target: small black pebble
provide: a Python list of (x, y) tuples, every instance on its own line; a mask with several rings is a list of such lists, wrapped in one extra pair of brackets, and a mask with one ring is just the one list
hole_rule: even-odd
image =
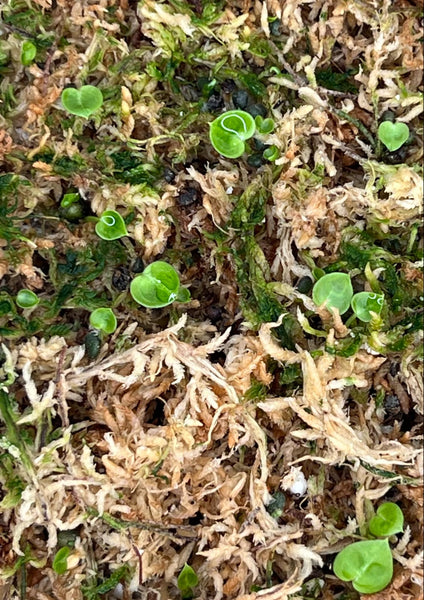
[(281, 20), (277, 18), (278, 19), (273, 20), (269, 25), (271, 35), (276, 36), (280, 35), (281, 32), (280, 31)]
[(298, 282), (296, 286), (296, 288), (299, 292), (303, 294), (307, 294), (312, 290), (313, 284), (313, 280), (308, 276), (303, 276)]
[(235, 82), (234, 81), (230, 79), (225, 79), (221, 84), (221, 89), (223, 93), (227, 93), (227, 94), (231, 93), (235, 90), (236, 86)]
[(388, 164), (394, 165), (404, 163), (407, 157), (408, 153), (408, 148), (405, 146), (403, 146), (397, 150), (393, 152), (387, 152), (384, 156), (384, 161)]
[(247, 105), (246, 112), (252, 115), (251, 116), (255, 118), (257, 116), (266, 117), (268, 111), (267, 111), (266, 107), (262, 104), (252, 104), (248, 106)]
[(98, 333), (96, 331), (92, 331), (87, 333), (84, 339), (84, 344), (87, 356), (92, 359), (96, 358), (100, 352), (101, 346), (101, 340)]
[(232, 101), (236, 109), (241, 109), (241, 110), (245, 109), (248, 104), (249, 100), (249, 96), (247, 92), (244, 90), (236, 90), (232, 95)]
[(257, 138), (253, 138), (253, 145), (255, 149), (256, 150), (261, 151), (263, 152), (267, 146), (267, 145)]
[(222, 310), (220, 306), (216, 305), (211, 305), (207, 307), (206, 311), (206, 315), (211, 322), (214, 323), (220, 319), (222, 318)]
[(112, 279), (112, 283), (113, 287), (119, 291), (125, 291), (128, 287), (131, 279), (129, 269), (125, 267), (120, 267), (113, 272)]
[(256, 168), (258, 168), (262, 166), (266, 161), (263, 157), (262, 153), (258, 152), (251, 155), (247, 158), (247, 162), (249, 166)]
[(163, 177), (167, 183), (172, 183), (175, 179), (176, 175), (169, 167), (165, 167), (163, 173)]
[(208, 112), (214, 112), (224, 107), (224, 101), (220, 93), (215, 91), (211, 95), (207, 101), (204, 106), (204, 110)]
[(145, 267), (143, 260), (139, 257), (137, 257), (134, 261), (131, 267), (131, 271), (134, 273), (140, 273), (144, 271)]
[(192, 204), (197, 201), (198, 197), (198, 193), (196, 189), (194, 188), (189, 188), (180, 194), (177, 201), (180, 206), (188, 206)]
[(388, 110), (387, 110), (383, 112), (380, 118), (380, 122), (388, 121), (393, 122), (395, 121), (395, 115), (392, 111)]
[(395, 415), (399, 413), (401, 409), (400, 403), (398, 397), (394, 395), (386, 395), (384, 401), (383, 405), (385, 410), (388, 415)]

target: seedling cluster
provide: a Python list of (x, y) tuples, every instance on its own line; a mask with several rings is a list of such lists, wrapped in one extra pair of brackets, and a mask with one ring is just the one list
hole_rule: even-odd
[(350, 276), (344, 273), (332, 273), (321, 276), (313, 287), (312, 297), (317, 306), (323, 306), (331, 312), (335, 309), (342, 315), (351, 307), (354, 313), (358, 319), (364, 322), (370, 322), (376, 316), (380, 314), (384, 304), (384, 295), (372, 292), (361, 292), (354, 294)]
[(382, 504), (377, 510), (376, 514), (368, 524), (369, 534), (378, 537), (385, 537), (385, 539), (373, 539), (352, 543), (345, 548), (337, 555), (333, 565), (334, 572), (338, 578), (344, 581), (351, 581), (355, 590), (364, 594), (376, 593), (384, 589), (391, 581), (393, 574), (393, 558), (387, 537), (403, 531), (403, 514), (400, 508), (394, 503), (388, 502)]

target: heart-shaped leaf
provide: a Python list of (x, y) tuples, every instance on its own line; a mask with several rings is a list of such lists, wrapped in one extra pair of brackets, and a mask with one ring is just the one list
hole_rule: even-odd
[(67, 88), (63, 90), (61, 97), (62, 104), (69, 113), (79, 116), (87, 118), (102, 106), (103, 102), (103, 97), (101, 91), (93, 85), (84, 85), (80, 89), (72, 88)]
[(253, 117), (247, 112), (240, 110), (226, 111), (210, 124), (210, 139), (215, 150), (225, 157), (230, 158), (237, 158), (242, 155), (245, 149), (245, 141), (253, 136), (256, 127)]
[(90, 315), (89, 321), (91, 326), (96, 329), (102, 331), (107, 334), (113, 333), (116, 329), (117, 325), (117, 321), (116, 317), (111, 309), (106, 307), (107, 308), (99, 308), (94, 310)]
[(393, 574), (393, 559), (387, 539), (383, 540), (372, 540), (353, 543), (345, 548), (337, 555), (333, 565), (334, 572), (338, 578), (344, 581), (352, 581), (353, 586), (359, 593), (370, 594), (378, 592), (384, 589), (391, 581)]
[(378, 131), (378, 137), (383, 144), (387, 147), (390, 152), (393, 152), (399, 149), (408, 139), (410, 134), (409, 129), (407, 124), (400, 122), (383, 121), (379, 126)]
[(403, 531), (404, 516), (399, 506), (391, 502), (386, 502), (378, 507), (376, 515), (369, 521), (369, 530), (371, 534), (379, 537), (386, 536), (390, 536)]
[(172, 266), (163, 261), (157, 261), (147, 266), (141, 275), (135, 277), (131, 283), (130, 290), (132, 296), (136, 302), (147, 308), (161, 308), (170, 305), (173, 301), (184, 302), (188, 302), (191, 298), (190, 293), (187, 289), (181, 288), (178, 273)]
[(349, 274), (335, 272), (322, 276), (315, 284), (313, 290), (313, 300), (317, 306), (323, 305), (331, 312), (332, 309), (336, 308), (341, 316), (348, 310), (353, 294), (353, 290)]
[(380, 314), (384, 303), (384, 295), (371, 292), (359, 292), (354, 295), (351, 301), (351, 306), (353, 311), (360, 320), (364, 322), (371, 322), (373, 315), (371, 313)]
[(124, 220), (119, 213), (113, 210), (108, 210), (103, 212), (99, 220), (96, 225), (95, 230), (98, 236), (105, 240), (109, 241), (118, 239), (127, 235), (128, 234)]
[(31, 308), (37, 305), (40, 301), (38, 297), (35, 293), (28, 289), (21, 289), (18, 293), (16, 297), (16, 304), (21, 308)]

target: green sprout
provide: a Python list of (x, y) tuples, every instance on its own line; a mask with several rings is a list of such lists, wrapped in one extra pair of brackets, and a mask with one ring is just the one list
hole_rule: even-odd
[(274, 162), (279, 156), (279, 151), (276, 145), (271, 145), (264, 150), (263, 154), (263, 158), (271, 162)]
[(63, 196), (63, 197), (60, 203), (60, 207), (66, 208), (71, 205), (79, 201), (80, 197), (81, 196), (77, 193), (68, 193)]
[(188, 302), (191, 297), (188, 289), (181, 287), (179, 277), (177, 271), (170, 265), (163, 261), (157, 261), (147, 266), (145, 270), (139, 275), (132, 280), (130, 287), (130, 292), (134, 300), (138, 303), (147, 308), (161, 308), (170, 305), (173, 301), (184, 302)]
[(257, 115), (255, 118), (255, 124), (258, 132), (262, 134), (268, 134), (272, 132), (274, 130), (275, 126), (274, 121), (270, 118), (266, 118), (264, 119), (261, 115)]
[(116, 317), (113, 312), (110, 308), (96, 308), (90, 315), (89, 321), (91, 326), (95, 329), (99, 330), (107, 334), (112, 334), (116, 329), (117, 325), (117, 321)]
[(67, 561), (68, 557), (71, 552), (71, 548), (64, 546), (57, 551), (53, 559), (52, 567), (55, 572), (60, 575), (64, 574), (67, 570), (68, 566), (67, 565)]
[(386, 147), (391, 153), (399, 149), (408, 139), (410, 134), (408, 125), (406, 123), (400, 122), (383, 121), (379, 126), (377, 132), (378, 138)]
[(349, 308), (353, 294), (353, 290), (351, 280), (349, 274), (339, 273), (331, 273), (323, 276), (314, 284), (312, 297), (315, 303), (318, 307), (324, 305), (328, 310), (337, 309), (340, 315), (344, 314)]
[(28, 289), (21, 289), (18, 293), (16, 297), (16, 303), (19, 307), (24, 309), (31, 308), (37, 306), (40, 301), (39, 297), (35, 293)]
[(391, 502), (386, 502), (379, 506), (375, 515), (369, 522), (368, 527), (371, 534), (377, 537), (390, 536), (403, 531), (404, 516), (399, 506)]
[(113, 210), (107, 210), (102, 213), (99, 220), (96, 225), (95, 230), (98, 236), (103, 239), (108, 241), (115, 240), (128, 235), (125, 223), (123, 219), (119, 213)]
[(103, 103), (103, 96), (101, 91), (93, 85), (84, 85), (80, 89), (72, 88), (68, 88), (64, 89), (61, 95), (61, 100), (64, 107), (69, 113), (86, 118), (87, 118), (101, 107)]
[(356, 542), (351, 544), (346, 547), (337, 555), (333, 565), (333, 570), (337, 577), (343, 581), (352, 581), (354, 589), (361, 593), (370, 594), (378, 592), (384, 589), (391, 581), (393, 574), (393, 559), (388, 540), (371, 540)]
[(371, 292), (362, 292), (354, 294), (354, 295), (351, 301), (351, 306), (353, 311), (358, 318), (359, 319), (364, 322), (372, 322), (373, 314), (377, 315), (381, 312), (384, 302), (384, 294), (379, 294)]
[(210, 139), (213, 146), (218, 153), (227, 158), (238, 158), (245, 152), (245, 141), (252, 137), (255, 132), (255, 122), (252, 116), (247, 112), (240, 110), (232, 110), (224, 113), (215, 119), (210, 125)]
[(32, 42), (27, 40), (23, 42), (21, 50), (21, 55), (20, 59), (23, 66), (27, 66), (31, 64), (35, 58), (37, 52), (37, 48)]
[(177, 582), (178, 587), (181, 592), (181, 596), (184, 600), (188, 600), (192, 598), (194, 594), (192, 588), (198, 585), (198, 577), (196, 573), (192, 567), (185, 563), (185, 564), (178, 577)]

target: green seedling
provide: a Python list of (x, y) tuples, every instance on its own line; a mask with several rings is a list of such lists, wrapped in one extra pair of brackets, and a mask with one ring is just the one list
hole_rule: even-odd
[(181, 592), (181, 596), (184, 600), (188, 600), (192, 598), (194, 594), (192, 588), (198, 585), (199, 580), (197, 575), (193, 568), (186, 563), (185, 564), (178, 577), (177, 582), (178, 587)]
[(113, 210), (108, 210), (103, 212), (99, 220), (96, 225), (95, 230), (98, 236), (103, 239), (108, 241), (115, 240), (128, 235), (125, 223), (123, 219), (119, 213)]
[(370, 292), (355, 293), (351, 301), (351, 307), (358, 319), (364, 322), (370, 322), (373, 317), (373, 313), (377, 315), (381, 312), (384, 302), (384, 295)]
[(116, 330), (117, 324), (117, 320), (113, 312), (110, 308), (98, 308), (93, 311), (90, 315), (89, 321), (91, 326), (95, 329), (99, 330), (107, 334), (112, 334)]
[(274, 162), (279, 156), (279, 151), (277, 147), (278, 146), (272, 145), (265, 149), (263, 153), (263, 157), (267, 160), (271, 162)]
[(185, 288), (181, 287), (179, 277), (177, 272), (172, 266), (165, 262), (161, 261), (157, 261), (147, 266), (146, 269), (131, 281), (130, 292), (134, 300), (138, 303), (147, 308), (161, 308), (170, 305), (173, 301), (184, 302), (190, 301), (190, 292)]
[(21, 52), (21, 57), (20, 57), (22, 65), (27, 66), (31, 64), (35, 58), (37, 51), (36, 46), (30, 41), (24, 41), (22, 45)]
[(352, 581), (354, 589), (363, 594), (370, 594), (378, 592), (384, 589), (391, 581), (393, 574), (393, 559), (388, 540), (372, 540), (362, 541), (350, 544), (337, 555), (333, 565), (333, 570), (337, 577), (343, 581)]
[(90, 117), (95, 112), (103, 105), (103, 96), (101, 91), (93, 85), (84, 85), (80, 89), (72, 88), (68, 88), (64, 89), (61, 96), (61, 100), (64, 107), (69, 113), (86, 118)]
[(16, 303), (19, 307), (24, 309), (36, 307), (40, 301), (39, 297), (35, 293), (28, 289), (23, 289), (18, 292), (16, 299)]
[(368, 527), (371, 534), (377, 537), (390, 536), (403, 531), (404, 517), (401, 509), (395, 503), (387, 502), (379, 506), (376, 514), (370, 521)]
[(272, 132), (274, 130), (275, 126), (274, 121), (270, 118), (263, 118), (262, 116), (258, 115), (255, 118), (255, 124), (258, 132), (262, 134), (268, 134)]
[(245, 152), (245, 141), (252, 137), (255, 132), (255, 122), (252, 116), (247, 112), (240, 110), (232, 110), (224, 113), (214, 120), (210, 125), (210, 139), (215, 150), (223, 156), (229, 158), (238, 158)]
[(410, 134), (408, 125), (402, 122), (383, 121), (379, 126), (377, 132), (378, 138), (386, 147), (391, 153), (399, 149), (408, 139)]
[(334, 309), (337, 309), (340, 315), (344, 314), (349, 308), (353, 294), (353, 290), (349, 274), (339, 273), (331, 273), (323, 276), (315, 283), (312, 294), (313, 300), (317, 306), (325, 306), (330, 312)]
[(64, 574), (67, 570), (68, 566), (67, 565), (67, 559), (71, 552), (71, 548), (65, 546), (60, 548), (55, 555), (52, 563), (52, 567), (55, 572), (60, 575)]
[(60, 203), (61, 208), (66, 208), (75, 203), (79, 201), (80, 197), (78, 193), (68, 193), (63, 196), (63, 197)]

